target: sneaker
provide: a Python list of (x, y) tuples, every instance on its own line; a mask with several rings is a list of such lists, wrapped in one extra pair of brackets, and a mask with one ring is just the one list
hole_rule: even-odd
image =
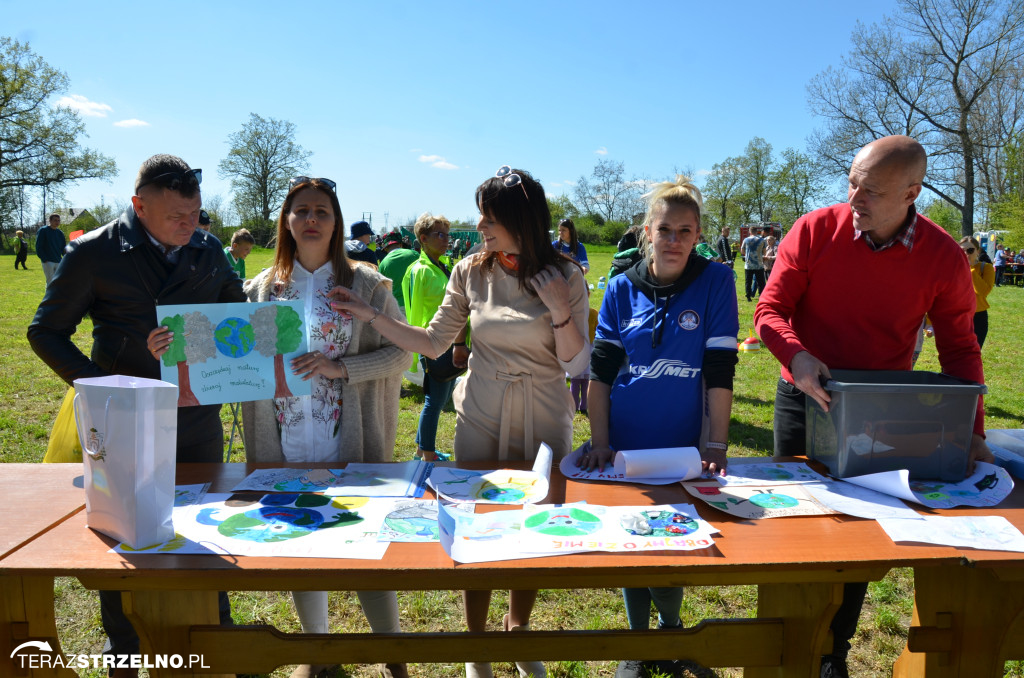
[(626, 660), (619, 663), (615, 673), (614, 678), (648, 678), (649, 675), (646, 662), (639, 660)]
[(831, 655), (822, 656), (820, 672), (820, 678), (849, 678), (849, 674), (845, 658)]
[(665, 672), (669, 675), (678, 676), (682, 678), (718, 678), (718, 674), (711, 669), (690, 660), (677, 660), (673, 662), (673, 672)]

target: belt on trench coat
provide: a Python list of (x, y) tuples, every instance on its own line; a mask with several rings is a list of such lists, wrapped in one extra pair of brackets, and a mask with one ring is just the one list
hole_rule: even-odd
[(523, 389), (524, 425), (524, 456), (528, 454), (534, 440), (533, 429), (533, 394), (532, 375), (528, 373), (511, 374), (499, 371), (495, 374), (498, 380), (506, 382), (502, 399), (500, 418), (498, 460), (507, 460), (509, 446), (511, 401), (515, 385), (521, 384)]

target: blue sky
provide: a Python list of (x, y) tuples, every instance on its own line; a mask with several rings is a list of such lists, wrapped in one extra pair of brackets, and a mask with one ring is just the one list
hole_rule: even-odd
[(564, 193), (601, 158), (624, 162), (627, 174), (661, 179), (684, 167), (699, 171), (742, 151), (751, 138), (761, 135), (779, 152), (789, 146), (804, 149), (806, 136), (821, 123), (808, 113), (804, 86), (818, 71), (840, 63), (858, 21), (871, 25), (894, 11), (894, 2), (601, 2), (502, 0), (495, 2), (323, 2), (286, 5), (279, 2), (35, 2), (0, 0), (1, 34), (29, 43), (33, 51), (69, 75), (71, 103), (79, 108), (90, 137), (84, 143), (115, 158), (121, 174), (112, 182), (84, 182), (67, 190), (68, 202), (81, 207), (130, 197), (137, 166), (152, 153), (169, 152), (204, 170), (203, 193), (230, 199), (229, 180), (218, 178), (217, 163), (227, 154), (227, 135), (240, 129), (251, 112), (295, 123), (298, 143), (311, 152), (310, 174), (335, 179), (347, 223), (371, 212), (376, 230), (400, 223), (426, 210), (454, 218), (475, 218), (474, 188), (504, 163), (525, 168), (543, 183), (550, 196)]

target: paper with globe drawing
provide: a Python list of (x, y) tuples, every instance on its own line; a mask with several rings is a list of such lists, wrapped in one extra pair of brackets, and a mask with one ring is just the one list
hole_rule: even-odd
[(171, 345), (161, 358), (161, 379), (179, 386), (179, 406), (218, 404), (311, 394), (312, 381), (304, 381), (289, 368), (290, 359), (308, 352), (302, 301), (252, 303), (229, 303), (157, 306), (157, 317), (160, 325), (169, 327), (174, 334)]

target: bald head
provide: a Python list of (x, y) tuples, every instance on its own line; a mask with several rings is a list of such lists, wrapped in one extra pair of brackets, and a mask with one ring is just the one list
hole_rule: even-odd
[(854, 227), (859, 231), (866, 232), (873, 241), (880, 244), (886, 242), (896, 234), (907, 221), (910, 208), (920, 193), (927, 163), (926, 153), (918, 141), (906, 136), (889, 136), (873, 141), (862, 148), (857, 154), (852, 164), (849, 177), (848, 200), (852, 210)]
[(902, 135), (894, 135), (880, 138), (869, 143), (862, 148), (855, 158), (854, 163), (868, 164), (879, 168), (903, 170), (910, 184), (921, 184), (925, 176), (927, 165), (927, 156), (925, 150), (921, 144), (911, 137)]

